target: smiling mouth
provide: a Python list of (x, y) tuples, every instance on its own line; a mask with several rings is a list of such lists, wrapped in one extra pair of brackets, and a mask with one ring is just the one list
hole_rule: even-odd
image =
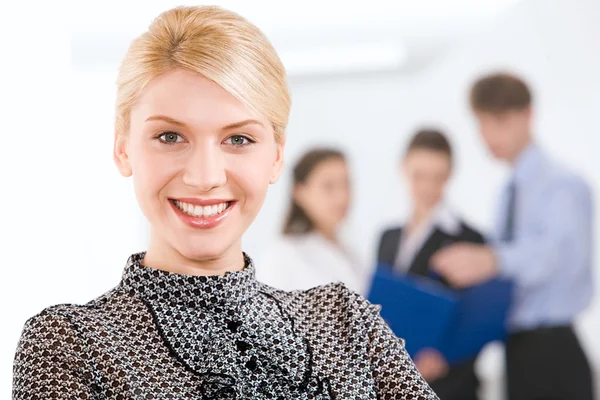
[(199, 218), (205, 218), (217, 216), (221, 214), (231, 207), (233, 203), (232, 201), (224, 202), (212, 205), (202, 206), (188, 203), (178, 200), (171, 200), (172, 204), (183, 213), (192, 217)]

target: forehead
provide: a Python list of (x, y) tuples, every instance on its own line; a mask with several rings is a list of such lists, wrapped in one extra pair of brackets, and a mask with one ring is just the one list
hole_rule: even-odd
[(132, 123), (143, 121), (151, 115), (165, 115), (176, 120), (184, 122), (188, 125), (209, 128), (216, 128), (248, 119), (256, 119), (268, 126), (265, 118), (253, 112), (236, 98), (214, 82), (195, 72), (179, 69), (167, 73), (158, 77), (149, 83), (142, 93), (137, 103), (132, 109), (131, 115)]
[(343, 159), (339, 158), (332, 158), (327, 159), (320, 162), (315, 166), (309, 177), (309, 180), (313, 180), (324, 179), (337, 176), (346, 174), (347, 170), (346, 163)]
[(410, 166), (418, 168), (433, 169), (441, 169), (439, 168), (447, 169), (450, 163), (450, 159), (448, 155), (440, 151), (431, 150), (427, 149), (416, 149), (410, 151), (406, 158), (406, 163)]
[(491, 123), (501, 123), (512, 119), (519, 116), (521, 113), (516, 110), (509, 110), (505, 111), (496, 113), (490, 112), (481, 112), (477, 113), (477, 117), (480, 122)]

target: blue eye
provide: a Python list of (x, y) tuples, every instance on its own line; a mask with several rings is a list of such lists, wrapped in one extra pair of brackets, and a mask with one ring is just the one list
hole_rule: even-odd
[(255, 142), (245, 136), (239, 135), (233, 135), (225, 141), (234, 146), (244, 146), (250, 144)]
[(181, 135), (177, 133), (173, 132), (165, 132), (161, 134), (157, 137), (163, 142), (169, 144), (171, 144), (183, 142), (183, 139)]

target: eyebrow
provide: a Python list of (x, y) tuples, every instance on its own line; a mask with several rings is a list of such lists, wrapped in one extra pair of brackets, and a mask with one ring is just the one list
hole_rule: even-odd
[(181, 127), (186, 126), (186, 124), (182, 122), (167, 116), (161, 115), (154, 115), (149, 117), (145, 120), (146, 122), (153, 121), (164, 121), (174, 125), (183, 126)]
[[(187, 126), (185, 123), (164, 115), (154, 115), (147, 118), (145, 122), (154, 121), (164, 121), (171, 124), (183, 127)], [(236, 129), (248, 125), (254, 124), (265, 127), (260, 121), (252, 119), (248, 119), (242, 121), (236, 122), (225, 126), (221, 130), (225, 130)]]
[(260, 121), (252, 119), (248, 119), (239, 122), (233, 123), (228, 125), (223, 128), (224, 130), (233, 129), (239, 128), (248, 125), (255, 124), (264, 127), (264, 126)]

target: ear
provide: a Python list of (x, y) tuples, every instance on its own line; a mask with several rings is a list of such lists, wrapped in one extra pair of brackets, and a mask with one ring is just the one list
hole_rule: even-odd
[(114, 149), (113, 154), (113, 158), (116, 165), (118, 169), (122, 176), (126, 177), (130, 177), (132, 174), (132, 169), (128, 152), (128, 141), (126, 137), (115, 130)]
[(280, 177), (282, 173), (284, 165), (284, 157), (285, 139), (283, 138), (280, 142), (276, 143), (276, 158), (273, 164), (271, 177), (269, 181), (270, 185), (276, 183)]

